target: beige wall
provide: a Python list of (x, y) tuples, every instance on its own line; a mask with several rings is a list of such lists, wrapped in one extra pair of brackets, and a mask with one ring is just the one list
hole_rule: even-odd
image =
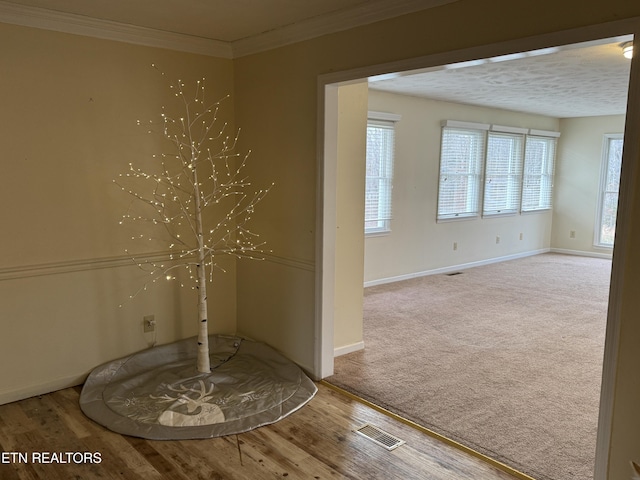
[[(364, 281), (372, 283), (429, 272), (443, 267), (457, 266), (548, 249), (610, 256), (611, 249), (593, 246), (604, 133), (623, 133), (625, 120), (623, 115), (566, 119), (557, 119), (410, 97), (371, 90), (369, 96), (369, 109), (401, 114), (403, 119), (396, 124), (396, 153), (394, 171), (393, 212), (392, 231), (387, 235), (366, 237)], [(562, 133), (558, 143), (553, 213), (528, 214), (496, 218), (436, 223), (440, 135), (440, 121), (447, 119), (491, 123), (558, 131)], [(497, 235), (501, 238), (500, 244), (494, 243)], [(570, 231), (576, 231), (575, 238), (570, 238)], [(453, 251), (453, 241), (459, 249)]]
[[(595, 223), (597, 211), (604, 138), (605, 134), (624, 132), (625, 120), (623, 115), (611, 116), (562, 119), (560, 125), (562, 136), (558, 144), (558, 164), (556, 169), (552, 241), (552, 245), (555, 249), (587, 252), (604, 255), (611, 254), (611, 249), (594, 246)], [(575, 239), (570, 236), (570, 231), (575, 231)]]
[(338, 88), (338, 121), (337, 196), (336, 243), (335, 268), (336, 272), (334, 311), (334, 347), (348, 350), (360, 346), (363, 339), (363, 291), (364, 239), (363, 234), (366, 152), (367, 99), (368, 95), (366, 82)]
[(310, 372), (315, 368), (315, 279), (316, 217), (315, 213), (316, 193), (316, 79), (309, 69), (317, 59), (313, 55), (309, 57), (302, 46), (294, 45), (287, 48), (285, 54), (279, 50), (236, 60), (234, 64), (235, 72), (235, 110), (237, 123), (242, 129), (241, 144), (252, 151), (252, 161), (248, 167), (251, 177), (275, 184), (266, 198), (256, 210), (252, 225), (267, 241), (271, 253), (264, 262), (239, 262), (237, 268), (238, 275), (237, 326), (239, 333), (268, 343)]
[[(0, 24), (0, 43), (4, 46), (0, 84), (0, 142), (3, 146), (0, 162), (2, 229), (0, 256), (0, 363), (5, 366), (0, 374), (0, 403), (77, 383), (98, 364), (148, 347), (154, 336), (142, 333), (142, 315), (156, 314), (158, 343), (164, 343), (196, 334), (197, 324), (196, 300), (191, 290), (179, 291), (164, 285), (149, 290), (119, 309), (118, 305), (146, 282), (135, 267), (129, 266), (123, 250), (154, 251), (166, 249), (166, 244), (136, 247), (128, 239), (135, 231), (117, 224), (131, 200), (112, 183), (119, 173), (127, 171), (129, 162), (141, 165), (158, 146), (135, 121), (154, 119), (166, 98), (165, 82), (151, 66), (154, 62), (169, 74), (179, 75), (189, 81), (208, 76), (211, 98), (233, 92), (231, 61), (10, 25)], [(235, 333), (235, 262), (225, 262), (230, 274), (218, 278), (209, 298), (214, 330)], [(233, 123), (233, 103), (225, 118)]]
[[(365, 243), (365, 282), (373, 282), (427, 272), (445, 267), (456, 266), (525, 254), (550, 248), (551, 213), (547, 212), (436, 223), (441, 127), (442, 120), (455, 120), (557, 131), (559, 122), (554, 118), (516, 113), (497, 109), (483, 108), (406, 96), (371, 90), (369, 96), (369, 109), (399, 114), (403, 117), (396, 125), (393, 202), (393, 215), (390, 234), (367, 237)], [(500, 243), (496, 244), (496, 236), (500, 236)], [(458, 250), (453, 250), (454, 241)]]

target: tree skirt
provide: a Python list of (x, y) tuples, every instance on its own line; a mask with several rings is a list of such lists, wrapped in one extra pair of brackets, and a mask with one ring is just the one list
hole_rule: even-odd
[(299, 409), (315, 395), (317, 388), (300, 368), (266, 345), (233, 336), (210, 335), (209, 340), (211, 355), (211, 373), (202, 374), (196, 371), (197, 340), (193, 338), (149, 349), (97, 367), (89, 376), (84, 385), (80, 398), (81, 409), (89, 418), (118, 433), (155, 440), (210, 438), (244, 432), (279, 420)]

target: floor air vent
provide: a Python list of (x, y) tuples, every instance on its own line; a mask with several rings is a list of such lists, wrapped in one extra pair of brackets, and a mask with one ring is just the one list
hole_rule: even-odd
[(450, 273), (445, 274), (448, 276), (450, 276), (460, 275), (464, 272), (454, 272)]
[(357, 433), (385, 448), (390, 451), (404, 444), (406, 442), (370, 424), (365, 424), (354, 431)]

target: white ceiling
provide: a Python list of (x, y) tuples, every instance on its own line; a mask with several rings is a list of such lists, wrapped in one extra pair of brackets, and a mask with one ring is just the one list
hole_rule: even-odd
[[(0, 21), (118, 40), (190, 51), (232, 58), (360, 25), (452, 2), (457, 0), (20, 0), (0, 1)], [(630, 62), (621, 55), (620, 42), (630, 39), (616, 38), (608, 41), (555, 49), (432, 69), (426, 72), (407, 72), (371, 80), (371, 88), (449, 101), (541, 114), (561, 118), (569, 117), (620, 114), (625, 112)]]
[(630, 63), (622, 54), (621, 44), (631, 38), (617, 38), (603, 41), (512, 55), (443, 67), (424, 72), (409, 72), (390, 78), (371, 79), (370, 87), (374, 89), (446, 101), (539, 114), (560, 118), (623, 114), (626, 110)]

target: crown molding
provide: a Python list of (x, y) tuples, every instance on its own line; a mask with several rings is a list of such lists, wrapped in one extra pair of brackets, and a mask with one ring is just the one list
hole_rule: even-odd
[(397, 0), (392, 3), (381, 0), (374, 0), (358, 6), (318, 16), (256, 35), (232, 42), (233, 57), (237, 58), (265, 51), (337, 32), (420, 11), (458, 1), (459, 0)]
[(180, 51), (228, 59), (232, 59), (232, 49), (229, 43), (220, 41), (120, 23), (106, 20), (102, 20), (80, 15), (58, 12), (46, 9), (26, 6), (0, 1), (0, 22), (67, 33), (146, 46)]
[(454, 2), (459, 0), (398, 0), (392, 3), (382, 0), (375, 0), (359, 6), (318, 16), (289, 25), (232, 42), (227, 42), (137, 26), (75, 14), (65, 13), (41, 8), (20, 5), (0, 0), (0, 22), (140, 45), (180, 51), (228, 59), (241, 57), (352, 28)]

